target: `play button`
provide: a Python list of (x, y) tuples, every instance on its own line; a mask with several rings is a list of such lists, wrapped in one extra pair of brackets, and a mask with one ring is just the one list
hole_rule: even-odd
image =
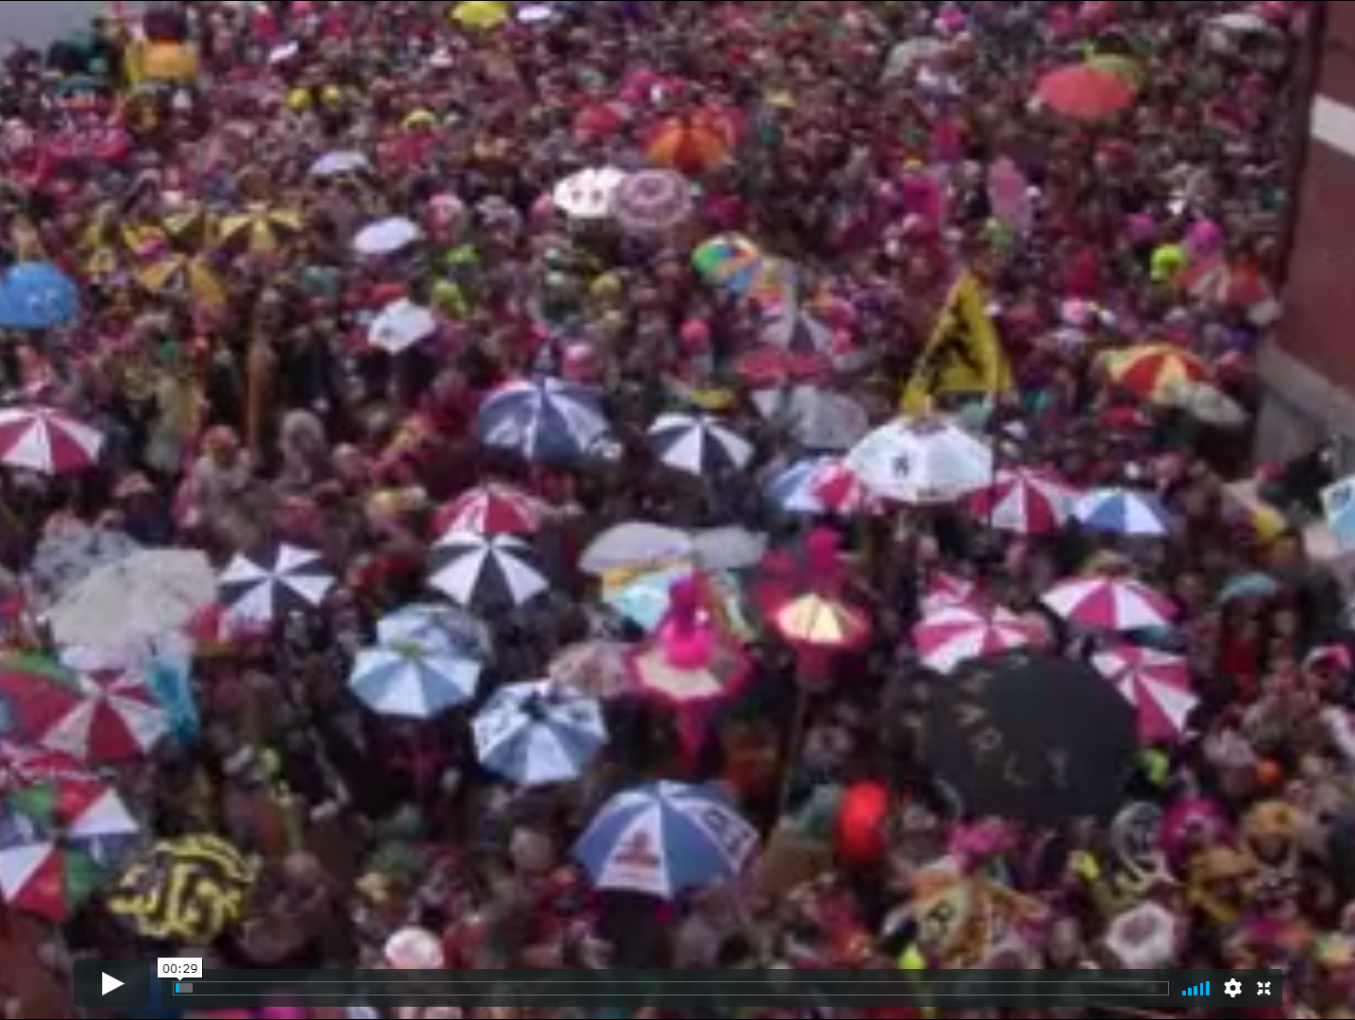
[(119, 989), (125, 987), (126, 983), (106, 973), (101, 973), (101, 995), (106, 996)]
[(76, 1005), (84, 1009), (143, 1011), (152, 1006), (154, 965), (151, 961), (76, 960), (73, 986)]

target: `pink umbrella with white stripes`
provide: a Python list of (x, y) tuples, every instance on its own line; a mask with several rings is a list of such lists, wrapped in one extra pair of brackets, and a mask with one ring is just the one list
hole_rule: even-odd
[(1025, 536), (1048, 535), (1059, 531), (1071, 515), (1078, 494), (1063, 480), (1051, 472), (1024, 468), (1000, 471), (993, 486), (975, 496), (972, 505), (972, 512), (994, 529)]
[(41, 735), (40, 742), (43, 747), (95, 765), (128, 764), (148, 757), (169, 733), (169, 724), (164, 710), (141, 677), (128, 674), (107, 674), (84, 679), (83, 696), (73, 708)]
[(436, 523), (439, 533), (468, 532), (486, 536), (513, 535), (532, 535), (540, 531), (546, 520), (549, 508), (540, 500), (531, 494), (511, 486), (496, 484), (487, 484), (464, 493), (438, 514)]
[(1046, 606), (1063, 619), (1088, 629), (1112, 632), (1129, 632), (1170, 627), (1175, 616), (1175, 609), (1168, 599), (1151, 588), (1131, 579), (1108, 577), (1088, 577), (1069, 580), (1056, 585), (1042, 600)]
[(1025, 621), (1005, 609), (999, 609), (989, 612), (967, 607), (950, 607), (929, 616), (914, 629), (913, 636), (922, 661), (927, 667), (948, 676), (965, 663), (1028, 647), (1035, 642), (1035, 636)]
[(938, 572), (930, 578), (926, 593), (922, 600), (923, 614), (929, 616), (944, 609), (953, 608), (971, 608), (981, 603), (983, 595), (980, 585), (976, 581), (942, 572)]
[(1149, 743), (1178, 741), (1186, 729), (1189, 717), (1200, 702), (1193, 692), (1189, 665), (1184, 659), (1155, 650), (1126, 646), (1095, 655), (1093, 663), (1098, 672), (1114, 683), (1120, 692), (1138, 711), (1140, 734), (1144, 741)]
[(50, 475), (66, 475), (88, 470), (96, 465), (102, 452), (104, 437), (100, 432), (58, 411), (45, 408), (0, 410), (0, 465)]

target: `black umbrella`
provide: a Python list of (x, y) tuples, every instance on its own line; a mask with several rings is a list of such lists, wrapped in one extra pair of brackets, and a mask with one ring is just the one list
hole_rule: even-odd
[(1007, 817), (1038, 825), (1053, 825), (1084, 817), (1108, 819), (1122, 806), (1125, 783), (1134, 767), (1138, 745), (1135, 709), (1089, 665), (1056, 657), (1020, 654), (973, 663), (950, 681), (941, 682), (919, 733), (923, 761), (954, 791), (968, 815)]

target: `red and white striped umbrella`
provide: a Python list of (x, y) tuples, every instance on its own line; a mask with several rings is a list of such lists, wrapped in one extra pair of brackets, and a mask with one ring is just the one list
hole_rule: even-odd
[(62, 718), (53, 724), (39, 739), (44, 747), (94, 765), (128, 764), (148, 757), (170, 731), (166, 714), (143, 680), (138, 676), (110, 674), (85, 679), (83, 698)]
[(929, 616), (944, 609), (955, 608), (973, 608), (982, 602), (983, 594), (979, 583), (974, 580), (940, 572), (930, 578), (927, 590), (922, 601), (923, 614)]
[(90, 469), (99, 461), (105, 438), (100, 432), (58, 411), (45, 408), (0, 410), (0, 464), (12, 468), (26, 470), (48, 475), (67, 475)]
[(1139, 582), (1123, 578), (1089, 577), (1069, 580), (1059, 584), (1044, 596), (1043, 603), (1063, 619), (1089, 629), (1112, 632), (1128, 632), (1171, 627), (1176, 610), (1166, 597)]
[(1071, 515), (1077, 494), (1067, 483), (1051, 472), (1029, 469), (999, 471), (994, 486), (974, 496), (972, 508), (974, 514), (995, 529), (1024, 536), (1050, 535), (1059, 531)]
[(766, 488), (769, 499), (787, 513), (814, 516), (832, 515), (846, 517), (873, 515), (882, 511), (883, 505), (840, 458), (823, 458), (799, 463), (775, 478)]
[(928, 617), (914, 629), (913, 636), (923, 665), (948, 676), (965, 663), (1030, 646), (1034, 643), (1035, 636), (1022, 618), (1002, 608), (990, 613), (968, 607), (944, 608)]
[(496, 484), (487, 484), (464, 493), (439, 513), (436, 521), (439, 534), (448, 534), (454, 532), (468, 532), (484, 536), (517, 535), (534, 535), (542, 529), (548, 515), (548, 508), (535, 496), (511, 486)]
[(1094, 667), (1116, 686), (1121, 693), (1138, 711), (1140, 734), (1144, 741), (1150, 743), (1178, 741), (1186, 729), (1189, 718), (1200, 701), (1193, 693), (1189, 665), (1184, 659), (1154, 650), (1125, 646), (1096, 655), (1093, 659)]

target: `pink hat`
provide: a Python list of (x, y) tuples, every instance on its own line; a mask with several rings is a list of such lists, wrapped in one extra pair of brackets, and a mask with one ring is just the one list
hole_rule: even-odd
[(711, 333), (709, 325), (700, 319), (689, 320), (683, 325), (680, 336), (684, 349), (690, 353), (702, 353), (709, 349), (711, 338)]

